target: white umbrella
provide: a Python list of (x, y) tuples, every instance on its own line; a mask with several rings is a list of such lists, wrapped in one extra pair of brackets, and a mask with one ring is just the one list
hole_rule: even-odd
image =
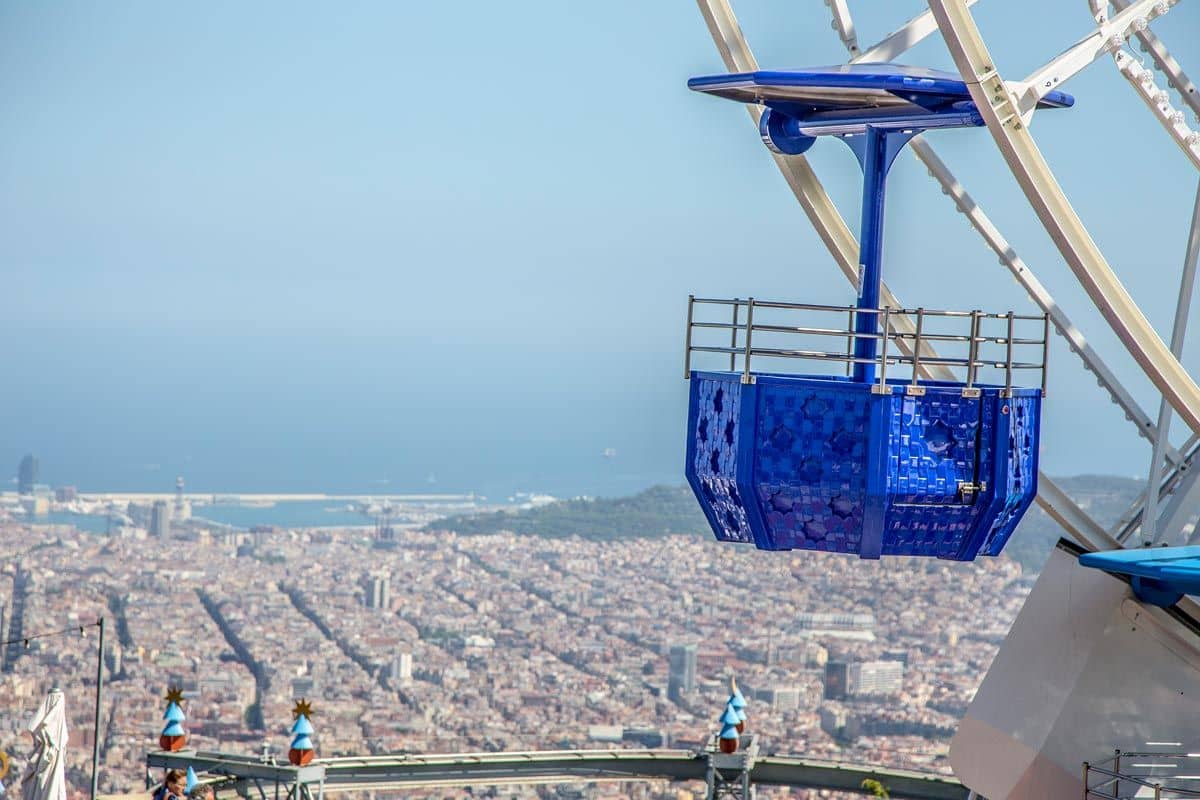
[(68, 734), (65, 713), (65, 702), (63, 693), (56, 688), (49, 692), (28, 728), (34, 739), (34, 750), (30, 757), (28, 766), (22, 778), (22, 800), (66, 800), (66, 786), (64, 773), (65, 755)]

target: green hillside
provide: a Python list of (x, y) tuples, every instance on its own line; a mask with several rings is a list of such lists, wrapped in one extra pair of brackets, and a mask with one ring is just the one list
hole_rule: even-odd
[[(551, 537), (577, 536), (594, 540), (655, 537), (675, 533), (711, 536), (707, 523), (689, 488), (657, 486), (629, 497), (567, 500), (528, 510), (456, 516), (438, 520), (426, 526), (426, 530), (451, 530), (464, 535), (487, 535), (509, 530), (518, 534)], [(1077, 476), (1059, 479), (1059, 483), (1080, 506), (1106, 527), (1115, 523), (1144, 485), (1139, 480), (1109, 476)], [(1034, 504), (1005, 549), (1005, 553), (1020, 562), (1027, 572), (1038, 571), (1056, 542), (1063, 534), (1062, 529)]]

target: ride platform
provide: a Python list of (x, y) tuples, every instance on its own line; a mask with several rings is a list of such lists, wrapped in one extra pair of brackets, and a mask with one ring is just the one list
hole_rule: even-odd
[[(898, 554), (960, 560), (999, 554), (1035, 495), (1048, 326), (1045, 316), (884, 308), (880, 295), (886, 178), (894, 159), (911, 138), (926, 130), (977, 127), (984, 123), (964, 81), (951, 74), (899, 64), (868, 64), (695, 77), (687, 84), (693, 90), (764, 108), (759, 118), (761, 139), (775, 153), (791, 157), (805, 153), (821, 136), (841, 140), (855, 153), (863, 172), (857, 305), (841, 307), (733, 300), (689, 300), (685, 374), (691, 381), (686, 474), (718, 540), (752, 543), (766, 550), (804, 549), (856, 554), (865, 559)], [(845, 363), (847, 375), (795, 374), (751, 367), (763, 358)], [(845, 328), (794, 320), (765, 322), (762, 312), (837, 312), (848, 318)], [(720, 353), (729, 357), (728, 371), (691, 371), (693, 353)], [(696, 320), (697, 305), (732, 307), (731, 321)], [(1043, 373), (1040, 388), (1013, 386), (1013, 370), (1038, 369)], [(970, 320), (969, 330), (939, 334), (925, 329), (926, 322)], [(1050, 91), (1038, 107), (1063, 108), (1074, 104), (1070, 95)], [(1040, 323), (1040, 337), (1016, 336), (1015, 326), (1031, 319)], [(829, 336), (844, 337), (844, 353), (807, 342)], [(1041, 348), (1037, 362), (1013, 357), (1026, 344)], [(982, 383), (979, 372), (1001, 370), (1004, 382)], [(908, 380), (887, 379), (888, 368), (907, 367)], [(697, 345), (696, 338), (716, 331), (725, 340)], [(763, 342), (791, 336), (806, 338), (803, 344)], [(1002, 333), (984, 331), (997, 319), (1008, 323)], [(959, 349), (958, 355), (940, 356), (933, 347)], [(1004, 354), (989, 357), (981, 350), (1000, 345)], [(956, 382), (955, 366), (966, 370), (965, 382)]]

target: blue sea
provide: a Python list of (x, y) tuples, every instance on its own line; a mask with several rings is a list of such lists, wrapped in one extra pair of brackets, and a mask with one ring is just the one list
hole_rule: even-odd
[(46, 328), (8, 354), (5, 383), (11, 388), (0, 401), (0, 429), (10, 432), (0, 444), (0, 476), (11, 477), (25, 452), (40, 458), (40, 482), (53, 486), (74, 485), (82, 491), (170, 492), (181, 475), (190, 493), (477, 494), (499, 502), (519, 491), (563, 496), (626, 496), (658, 483), (681, 485), (687, 386), (680, 374), (678, 353), (640, 353), (623, 347), (582, 358), (564, 340), (543, 348), (515, 342), (377, 339), (346, 334), (212, 330), (159, 330), (154, 337), (101, 328), (75, 332)]

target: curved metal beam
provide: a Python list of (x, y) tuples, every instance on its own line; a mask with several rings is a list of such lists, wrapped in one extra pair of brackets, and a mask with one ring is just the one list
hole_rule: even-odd
[(1000, 75), (964, 0), (927, 0), (955, 62), (1001, 152), (1038, 217), (1090, 298), (1134, 359), (1191, 430), (1200, 432), (1200, 388), (1168, 349), (1110, 267), (1065, 196), (1023, 122), (1016, 103)]

